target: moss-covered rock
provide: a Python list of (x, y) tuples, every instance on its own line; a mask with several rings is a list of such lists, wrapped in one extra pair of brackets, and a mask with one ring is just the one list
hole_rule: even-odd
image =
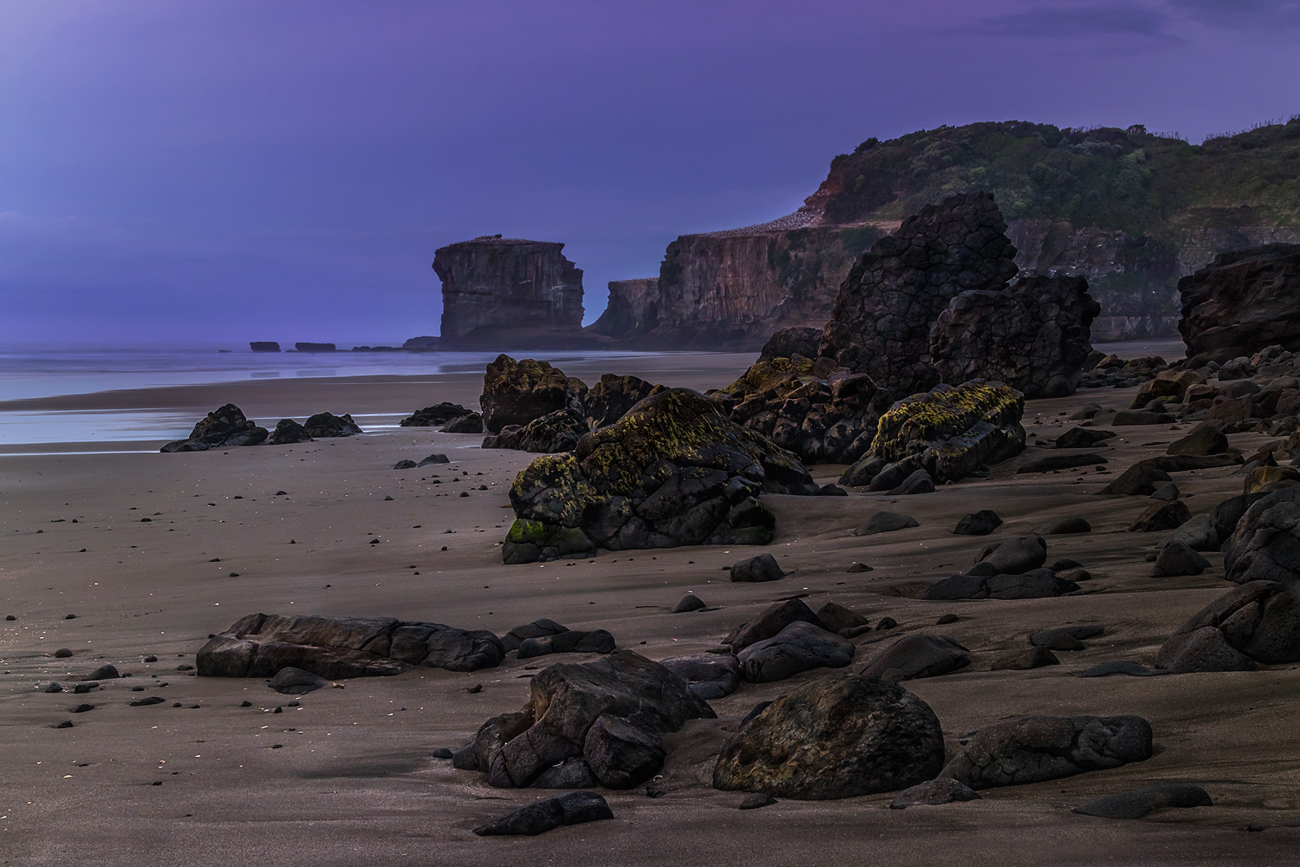
[(581, 380), (568, 376), (548, 363), (531, 359), (516, 360), (502, 353), (486, 368), (483, 392), (480, 399), (484, 427), (491, 433), (497, 433), (507, 425), (526, 425), (533, 420), (556, 411), (570, 409), (582, 415), (584, 399), (588, 390)]
[(917, 469), (925, 469), (937, 483), (962, 479), (983, 465), (1000, 462), (1022, 452), (1025, 446), (1025, 432), (1020, 422), (1024, 408), (1023, 394), (1001, 383), (973, 380), (958, 386), (939, 385), (927, 393), (913, 395), (897, 402), (881, 416), (870, 451), (844, 473), (840, 483), (859, 485), (871, 483), (874, 488), (891, 488), (894, 477), (901, 479)]
[(513, 449), (536, 453), (555, 453), (571, 451), (581, 436), (589, 430), (587, 420), (570, 409), (553, 412), (534, 420), (523, 426), (511, 425), (504, 427), (499, 434), (485, 437), (482, 448)]
[(642, 401), (616, 423), (583, 436), (573, 453), (541, 456), (518, 474), (509, 494), (518, 519), (507, 540), (507, 563), (561, 556), (559, 540), (577, 551), (580, 536), (588, 541), (587, 548), (627, 549), (702, 544), (764, 544), (772, 540), (776, 516), (756, 498), (761, 492), (812, 494), (818, 489), (800, 460), (763, 437), (725, 418), (720, 403), (688, 389), (668, 389)]
[(516, 519), (509, 531), (503, 546), (503, 561), (508, 564), (535, 562), (539, 560), (570, 556), (586, 556), (594, 553), (594, 547), (581, 530), (527, 519)]

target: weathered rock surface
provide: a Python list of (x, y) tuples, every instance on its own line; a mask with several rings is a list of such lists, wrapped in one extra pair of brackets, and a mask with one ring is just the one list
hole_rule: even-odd
[(741, 671), (737, 657), (731, 654), (715, 654), (711, 653), (698, 656), (668, 658), (660, 661), (663, 666), (686, 682), (691, 693), (699, 699), (707, 701), (725, 697), (739, 688)]
[(772, 539), (776, 516), (757, 499), (761, 492), (811, 494), (819, 490), (802, 464), (792, 455), (725, 418), (716, 402), (687, 389), (673, 389), (648, 397), (616, 423), (583, 436), (573, 453), (538, 458), (517, 476), (509, 494), (517, 518), (502, 548), (506, 563), (518, 563), (604, 548), (615, 550), (701, 544), (765, 544)]
[(449, 421), (441, 428), (441, 432), (447, 433), (480, 434), (484, 431), (482, 416), (475, 412), (470, 412)]
[(1066, 449), (1083, 448), (1093, 448), (1103, 444), (1107, 440), (1117, 436), (1113, 431), (1091, 428), (1073, 428), (1058, 436), (1055, 442), (1056, 448)]
[(891, 681), (902, 681), (937, 676), (964, 668), (970, 663), (969, 650), (947, 636), (933, 636), (916, 634), (900, 638), (878, 655), (859, 672), (864, 676)]
[(865, 616), (835, 602), (826, 602), (816, 613), (817, 617), (823, 622), (827, 631), (843, 635), (843, 630), (866, 626), (869, 622)]
[(1059, 596), (1078, 590), (1079, 586), (1071, 580), (1048, 569), (1039, 568), (1020, 574), (1006, 574), (978, 575), (971, 573), (957, 575), (941, 580), (927, 589), (922, 598), (930, 600), (1045, 598)]
[(604, 374), (598, 383), (589, 390), (584, 401), (586, 421), (589, 429), (594, 429), (612, 424), (620, 419), (636, 404), (645, 398), (666, 390), (665, 386), (654, 384), (635, 376), (625, 375)]
[(1002, 525), (1003, 521), (994, 511), (985, 509), (963, 516), (952, 532), (959, 535), (973, 535), (977, 536), (988, 535)]
[(739, 561), (732, 566), (730, 572), (730, 581), (735, 582), (757, 583), (778, 580), (785, 577), (785, 573), (772, 555), (768, 554), (763, 554)]
[(976, 564), (984, 564), (985, 574), (1023, 574), (1045, 565), (1047, 553), (1047, 544), (1038, 534), (1011, 538), (1004, 541), (987, 546), (976, 559)]
[(1291, 587), (1272, 581), (1251, 580), (1211, 603), (1179, 627), (1160, 649), (1156, 661), (1157, 666), (1175, 672), (1252, 670), (1256, 663), (1277, 664), (1300, 662), (1300, 595)]
[(168, 443), (159, 450), (164, 453), (185, 452), (261, 444), (268, 438), (268, 431), (247, 419), (239, 408), (232, 404), (226, 404), (210, 413), (196, 424), (187, 439)]
[(579, 791), (544, 798), (476, 828), (473, 833), (479, 836), (534, 836), (561, 826), (572, 825), (613, 818), (613, 814), (604, 798), (595, 792)]
[(455, 349), (547, 345), (559, 335), (578, 333), (583, 317), (582, 271), (562, 255), (564, 244), (484, 236), (437, 249), (432, 267), (442, 282), (441, 349)]
[(658, 740), (663, 734), (678, 730), (689, 719), (714, 717), (708, 705), (689, 692), (686, 682), (660, 664), (623, 649), (593, 662), (582, 665), (557, 663), (542, 670), (531, 681), (530, 699), (522, 711), (491, 718), (477, 731), (471, 749), (463, 751), (459, 766), (469, 765), (488, 774), (488, 784), (499, 787), (523, 787), (531, 785), (547, 769), (559, 763), (582, 759), (602, 786), (613, 788), (633, 788), (658, 771), (658, 763), (646, 759), (657, 752), (662, 762), (662, 745)]
[(1274, 581), (1289, 587), (1300, 587), (1300, 488), (1288, 488), (1259, 497), (1245, 510), (1227, 541), (1225, 560), (1226, 579), (1241, 584), (1261, 580)]
[(1150, 758), (1153, 754), (1152, 731), (1146, 720), (1136, 716), (1118, 716), (1103, 718), (1092, 716), (1059, 717), (1036, 716), (992, 725), (977, 732), (938, 776), (958, 780), (974, 790), (1047, 781), (1090, 771), (1108, 769)]
[(856, 649), (851, 642), (810, 622), (798, 621), (785, 627), (776, 636), (752, 643), (739, 652), (738, 657), (743, 679), (752, 683), (764, 683), (783, 680), (796, 674), (816, 668), (839, 668), (849, 665)]
[(312, 415), (304, 422), (303, 427), (308, 434), (315, 439), (345, 437), (361, 434), (362, 430), (355, 422), (349, 413), (338, 416), (328, 412), (323, 412)]
[(503, 353), (487, 366), (484, 381), (484, 390), (480, 398), (482, 424), (491, 433), (497, 434), (507, 425), (523, 425), (556, 411), (569, 410), (583, 418), (583, 405), (588, 389), (581, 380), (568, 376), (548, 363), (531, 359), (516, 360)]
[(304, 670), (292, 667), (286, 667), (277, 672), (269, 681), (268, 686), (277, 693), (295, 695), (306, 694), (319, 689), (331, 686), (331, 682), (312, 673)]
[(1167, 449), (1167, 455), (1182, 455), (1201, 456), (1222, 454), (1228, 451), (1229, 443), (1226, 435), (1215, 425), (1203, 423), (1195, 428), (1185, 436), (1170, 444)]
[(517, 649), (517, 659), (524, 659), (556, 653), (594, 653), (607, 654), (614, 651), (616, 647), (615, 639), (608, 631), (600, 629), (590, 631), (566, 630), (557, 634), (526, 638), (521, 641)]
[(1279, 345), (1290, 351), (1300, 350), (1300, 244), (1267, 244), (1218, 255), (1209, 265), (1179, 281), (1178, 288), (1183, 303), (1179, 329), (1188, 348), (1189, 357), (1204, 354), (1221, 361), (1252, 354), (1268, 346)]
[(536, 453), (559, 453), (572, 451), (581, 437), (589, 431), (587, 420), (572, 409), (563, 409), (544, 415), (523, 425), (506, 425), (498, 434), (486, 436), (481, 448), (490, 449), (510, 449)]
[(1167, 471), (1142, 464), (1137, 464), (1130, 467), (1098, 493), (1104, 495), (1133, 495), (1148, 496), (1154, 493), (1158, 487), (1172, 480)]
[(608, 300), (604, 312), (589, 328), (590, 332), (619, 341), (646, 332), (654, 328), (658, 321), (657, 301), (659, 297), (657, 276), (608, 282)]
[(823, 629), (827, 626), (801, 599), (796, 598), (773, 604), (751, 620), (737, 627), (721, 643), (730, 647), (735, 654), (755, 643), (775, 636), (792, 623), (799, 622), (806, 622)]
[(1157, 556), (1152, 575), (1158, 577), (1171, 576), (1199, 575), (1211, 566), (1210, 562), (1198, 552), (1185, 543), (1177, 540), (1170, 540), (1163, 547)]
[(1152, 503), (1133, 523), (1130, 527), (1130, 531), (1139, 532), (1152, 532), (1172, 530), (1180, 526), (1191, 518), (1190, 511), (1186, 505), (1180, 501), (1169, 502), (1157, 500)]
[(453, 420), (471, 414), (471, 410), (461, 405), (448, 402), (442, 402), (435, 405), (422, 408), (400, 421), (399, 425), (403, 427), (423, 427), (443, 425)]
[(1024, 474), (1057, 472), (1082, 467), (1103, 465), (1108, 463), (1107, 459), (1097, 454), (1089, 453), (1051, 455), (1024, 463), (1017, 470), (1017, 474)]
[(518, 650), (524, 640), (556, 635), (570, 631), (568, 627), (547, 618), (540, 618), (527, 624), (514, 627), (500, 639), (506, 652)]
[(943, 764), (943, 736), (938, 719), (928, 705), (898, 685), (859, 675), (844, 674), (819, 678), (780, 697), (740, 729), (725, 745), (713, 773), (713, 786), (726, 790), (760, 791), (780, 797), (815, 800), (843, 798), (901, 789), (933, 778)]
[(243, 677), (271, 677), (285, 667), (294, 667), (331, 680), (353, 677), (397, 674), (417, 665), (467, 672), (499, 665), (505, 653), (502, 643), (494, 634), (480, 630), (463, 630), (434, 623), (404, 622), (391, 618), (348, 618), (254, 614), (240, 619), (226, 631), (209, 640), (196, 654), (196, 668), (199, 676)]

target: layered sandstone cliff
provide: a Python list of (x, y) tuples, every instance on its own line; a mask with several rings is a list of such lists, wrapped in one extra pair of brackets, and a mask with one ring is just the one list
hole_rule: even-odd
[(432, 267), (442, 282), (441, 349), (470, 348), (530, 347), (569, 342), (579, 338), (583, 313), (582, 271), (562, 255), (564, 244), (486, 236), (438, 248)]

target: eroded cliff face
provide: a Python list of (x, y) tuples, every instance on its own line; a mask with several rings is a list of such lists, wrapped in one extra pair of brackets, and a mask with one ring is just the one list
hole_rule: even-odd
[(564, 244), (487, 236), (438, 248), (432, 267), (442, 281), (441, 348), (496, 348), (513, 345), (523, 347), (542, 345), (579, 332), (583, 315), (582, 271), (562, 255)]
[(653, 328), (658, 318), (658, 277), (651, 277), (608, 282), (608, 300), (605, 312), (588, 329), (596, 334), (616, 339), (624, 339), (631, 335), (644, 332)]

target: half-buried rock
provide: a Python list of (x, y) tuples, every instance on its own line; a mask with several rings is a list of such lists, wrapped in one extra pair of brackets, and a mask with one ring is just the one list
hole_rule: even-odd
[(853, 658), (855, 647), (851, 642), (812, 623), (801, 621), (789, 624), (775, 636), (751, 644), (738, 654), (743, 678), (752, 683), (772, 682), (785, 679), (801, 672), (821, 667), (836, 668), (847, 666)]
[(896, 531), (919, 526), (919, 522), (910, 516), (890, 511), (879, 511), (874, 513), (862, 524), (853, 531), (854, 536), (867, 536)]
[(961, 669), (969, 665), (969, 650), (947, 636), (910, 635), (899, 639), (883, 651), (859, 672), (864, 676), (874, 677), (895, 682), (936, 676)]
[(791, 624), (798, 622), (809, 623), (821, 629), (826, 629), (827, 625), (798, 597), (773, 604), (751, 620), (738, 626), (721, 643), (730, 647), (734, 653), (738, 653), (753, 644), (775, 636)]
[(1188, 808), (1214, 805), (1207, 791), (1199, 786), (1188, 784), (1165, 784), (1106, 796), (1075, 808), (1073, 812), (1080, 814), (1106, 818), (1127, 819), (1139, 819), (1158, 809), (1167, 808)]
[(606, 630), (599, 629), (588, 632), (572, 630), (567, 630), (558, 634), (525, 639), (519, 645), (517, 655), (519, 660), (556, 653), (595, 653), (606, 654), (612, 652), (616, 646), (614, 637)]
[(686, 720), (716, 716), (706, 703), (691, 694), (685, 681), (660, 664), (624, 649), (584, 665), (560, 663), (543, 669), (532, 679), (529, 701), (520, 712), (503, 714), (487, 721), (453, 759), (455, 767), (487, 772), (489, 785), (500, 787), (530, 787), (557, 765), (583, 772), (590, 781), (612, 788), (631, 788), (644, 782), (659, 770), (663, 756), (661, 735), (679, 730)]
[(517, 518), (502, 548), (505, 563), (523, 563), (594, 551), (596, 547), (617, 550), (703, 544), (767, 544), (774, 536), (775, 514), (757, 498), (762, 493), (813, 494), (819, 489), (799, 460), (760, 436), (726, 419), (716, 402), (688, 389), (672, 389), (647, 397), (614, 424), (583, 436), (572, 453), (539, 457), (517, 476), (509, 494)]
[(237, 677), (271, 677), (285, 667), (297, 668), (331, 680), (354, 677), (396, 675), (417, 665), (464, 672), (497, 666), (506, 654), (501, 642), (494, 634), (480, 630), (463, 630), (439, 624), (399, 621), (393, 618), (344, 618), (255, 614), (240, 619), (225, 632), (209, 640), (195, 655), (198, 676)]
[(330, 681), (304, 670), (292, 667), (282, 668), (267, 684), (277, 693), (293, 695), (307, 694), (313, 691), (334, 685)]
[(561, 826), (572, 825), (613, 818), (613, 814), (604, 798), (595, 792), (580, 791), (545, 798), (520, 808), (508, 814), (474, 829), (474, 834), (481, 836), (514, 835), (534, 836)]
[(779, 698), (740, 729), (725, 745), (713, 773), (713, 785), (719, 789), (763, 792), (779, 797), (814, 800), (844, 798), (902, 789), (933, 778), (943, 765), (944, 749), (940, 722), (926, 703), (898, 685), (860, 675), (844, 674), (818, 678)]

